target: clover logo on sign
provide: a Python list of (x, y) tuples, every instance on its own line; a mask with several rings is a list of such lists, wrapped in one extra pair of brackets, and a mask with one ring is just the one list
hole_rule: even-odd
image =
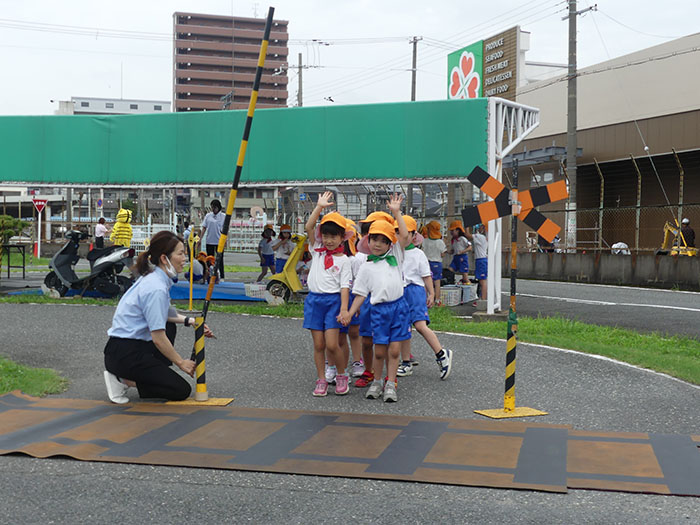
[(480, 74), (475, 69), (476, 60), (473, 53), (464, 51), (459, 60), (458, 66), (453, 67), (450, 76), (449, 94), (451, 99), (468, 99), (477, 98), (481, 82)]

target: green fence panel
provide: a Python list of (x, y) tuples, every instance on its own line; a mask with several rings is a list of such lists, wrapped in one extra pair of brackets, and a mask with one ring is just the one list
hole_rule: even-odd
[[(288, 181), (409, 180), (465, 176), (477, 165), (486, 168), (488, 111), (486, 99), (461, 100), (299, 108), (263, 109), (256, 111), (241, 182), (278, 183)], [(105, 185), (116, 184), (219, 184), (232, 182), (238, 150), (246, 117), (246, 111), (213, 111), (147, 115), (101, 116), (0, 117), (0, 152), (3, 162), (0, 180), (7, 181)]]

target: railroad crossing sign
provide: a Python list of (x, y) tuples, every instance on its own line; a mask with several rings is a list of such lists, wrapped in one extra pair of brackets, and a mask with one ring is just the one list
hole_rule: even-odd
[(514, 195), (499, 181), (477, 166), (468, 176), (468, 180), (494, 200), (463, 209), (462, 214), (463, 222), (465, 227), (481, 223), (485, 224), (489, 221), (512, 214), (516, 216), (549, 242), (552, 242), (561, 229), (559, 226), (536, 210), (535, 207), (568, 198), (568, 192), (565, 181), (561, 180), (539, 188), (518, 192), (514, 187)]
[(41, 199), (33, 198), (32, 201), (36, 210), (40, 215), (47, 203), (47, 199)]

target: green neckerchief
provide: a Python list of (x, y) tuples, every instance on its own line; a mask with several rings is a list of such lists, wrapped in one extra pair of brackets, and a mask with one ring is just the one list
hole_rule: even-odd
[(412, 243), (409, 244), (409, 245), (404, 248), (404, 250), (410, 250), (416, 248), (414, 244)]
[(375, 255), (371, 255), (373, 254), (368, 255), (368, 261), (372, 262), (376, 262), (384, 260), (391, 266), (397, 267), (398, 263), (395, 257), (388, 252), (381, 256)]

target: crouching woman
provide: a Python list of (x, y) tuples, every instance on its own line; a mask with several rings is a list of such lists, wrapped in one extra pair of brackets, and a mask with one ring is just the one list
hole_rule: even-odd
[[(126, 393), (130, 387), (137, 387), (140, 398), (163, 398), (169, 400), (184, 400), (190, 395), (191, 387), (187, 380), (171, 368), (172, 363), (188, 375), (193, 376), (196, 363), (189, 359), (183, 359), (173, 346), (176, 331), (175, 324), (193, 325), (194, 319), (180, 315), (170, 306), (170, 289), (177, 274), (182, 271), (186, 261), (185, 247), (181, 239), (171, 232), (161, 231), (152, 238), (147, 250), (139, 255), (134, 269), (140, 277), (121, 299), (114, 314), (111, 327), (108, 331), (109, 339), (104, 349), (105, 365), (104, 377), (109, 398), (113, 403), (122, 404), (129, 402)], [(212, 336), (211, 332), (205, 325), (205, 335)]]

